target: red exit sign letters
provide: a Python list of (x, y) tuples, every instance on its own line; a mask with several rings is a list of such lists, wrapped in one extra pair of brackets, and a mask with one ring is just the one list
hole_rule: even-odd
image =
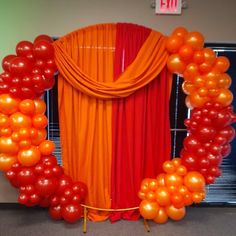
[(156, 13), (159, 14), (181, 14), (182, 2), (182, 0), (156, 0)]

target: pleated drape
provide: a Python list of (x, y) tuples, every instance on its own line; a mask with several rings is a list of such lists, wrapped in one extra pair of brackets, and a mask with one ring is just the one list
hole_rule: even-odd
[[(111, 193), (112, 201), (112, 208), (126, 208), (138, 206), (140, 202), (137, 195), (140, 187), (141, 180), (146, 177), (154, 178), (161, 170), (162, 163), (166, 160), (170, 158), (170, 140), (169, 117), (169, 84), (165, 68), (160, 75), (150, 83), (130, 96), (126, 98), (117, 99), (113, 100), (112, 111), (112, 185)], [(115, 62), (114, 66), (115, 74), (115, 80), (132, 63), (140, 49), (150, 33), (150, 29), (132, 24), (117, 24), (116, 45)], [(124, 212), (115, 212), (110, 215), (110, 220), (114, 222), (120, 218), (134, 220), (139, 219), (139, 211), (126, 211)]]
[[(63, 165), (67, 174), (69, 174), (75, 180), (79, 180), (85, 182), (88, 187), (88, 197), (85, 203), (91, 206), (103, 208), (110, 208), (111, 166), (111, 147), (112, 135), (111, 131), (112, 127), (111, 121), (112, 111), (112, 102), (109, 100), (103, 100), (88, 96), (75, 88), (60, 73), (58, 84), (58, 95), (60, 127)], [(103, 82), (108, 82), (113, 76), (114, 52), (116, 29), (116, 24), (107, 24), (103, 25), (98, 25), (86, 28), (78, 31), (64, 41), (64, 45), (68, 54), (75, 63), (88, 75), (96, 81)], [(96, 221), (107, 219), (107, 213), (101, 212), (93, 212), (89, 211), (89, 219)]]
[[(137, 194), (141, 180), (145, 177), (155, 177), (161, 169), (161, 164), (170, 157), (169, 106), (169, 81), (165, 67), (166, 61), (168, 56), (165, 50), (165, 38), (159, 33), (143, 27), (131, 24), (103, 24), (92, 26), (75, 31), (63, 37), (54, 43), (56, 61), (59, 71), (58, 92), (59, 118), (63, 165), (66, 173), (76, 180), (82, 181), (88, 185), (88, 196), (85, 203), (90, 206), (107, 209), (111, 208), (127, 208), (138, 206), (139, 202)], [(128, 219), (137, 219), (139, 215), (138, 211), (129, 211), (125, 213), (115, 213), (109, 218), (114, 221), (121, 218)], [(88, 218), (94, 221), (100, 221), (108, 218), (110, 214), (103, 212), (89, 211)]]
[[(168, 54), (165, 48), (165, 37), (158, 32), (152, 31), (151, 32), (145, 42), (140, 49), (134, 61), (119, 77), (115, 82), (108, 82), (96, 81), (73, 60), (67, 51), (67, 42), (78, 35), (76, 31), (54, 42), (55, 56), (55, 60), (59, 71), (67, 81), (75, 88), (91, 96), (103, 99), (107, 99), (124, 97), (128, 96), (137, 90), (151, 82), (161, 71), (166, 65)], [(113, 76), (112, 76), (109, 81), (113, 81)]]

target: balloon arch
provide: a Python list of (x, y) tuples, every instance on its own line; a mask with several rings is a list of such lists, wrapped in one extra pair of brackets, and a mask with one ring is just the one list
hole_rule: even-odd
[[(184, 80), (182, 87), (183, 91), (187, 95), (186, 104), (191, 110), (191, 117), (185, 120), (188, 134), (184, 141), (180, 157), (163, 163), (163, 173), (159, 174), (156, 179), (144, 179), (141, 184), (140, 190), (138, 194), (141, 201), (139, 208), (140, 212), (144, 219), (150, 219), (158, 223), (165, 223), (168, 219), (179, 220), (185, 216), (185, 206), (203, 201), (205, 197), (205, 184), (212, 184), (221, 175), (220, 166), (223, 158), (230, 154), (231, 148), (230, 143), (236, 134), (231, 124), (236, 119), (231, 104), (233, 96), (229, 89), (231, 82), (230, 76), (226, 73), (230, 64), (228, 58), (221, 56), (217, 57), (213, 50), (209, 48), (204, 48), (204, 36), (198, 32), (189, 32), (183, 27), (177, 27), (166, 40), (166, 49), (169, 53), (167, 65), (170, 72), (182, 75)], [(83, 202), (87, 193), (87, 186), (81, 182), (73, 182), (70, 176), (66, 175), (53, 154), (56, 145), (51, 141), (46, 139), (46, 128), (48, 121), (45, 115), (46, 105), (42, 98), (45, 91), (51, 89), (54, 85), (55, 80), (54, 75), (57, 69), (54, 59), (54, 52), (53, 41), (48, 35), (39, 35), (33, 42), (25, 41), (19, 42), (16, 47), (16, 55), (8, 55), (2, 61), (3, 72), (0, 76), (0, 170), (4, 172), (6, 177), (13, 186), (19, 190), (18, 202), (24, 205), (49, 207), (49, 213), (54, 220), (64, 219), (69, 222), (74, 222), (81, 218)]]

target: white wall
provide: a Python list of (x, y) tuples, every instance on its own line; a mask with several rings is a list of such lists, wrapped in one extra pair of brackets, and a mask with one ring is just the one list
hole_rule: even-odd
[[(115, 22), (128, 22), (140, 24), (154, 29), (168, 35), (176, 26), (184, 26), (191, 31), (196, 30), (202, 32), (208, 42), (229, 42), (236, 43), (236, 0), (187, 0), (189, 7), (183, 11), (182, 15), (175, 16), (163, 15), (155, 15), (154, 10), (150, 7), (152, 0), (0, 0), (0, 60), (8, 54), (14, 53), (15, 45), (22, 40), (33, 40), (36, 35), (43, 34), (48, 34), (52, 36), (61, 36), (82, 27), (93, 24)], [(4, 178), (0, 175), (0, 202), (12, 202), (16, 201), (16, 193), (14, 189), (7, 184)]]

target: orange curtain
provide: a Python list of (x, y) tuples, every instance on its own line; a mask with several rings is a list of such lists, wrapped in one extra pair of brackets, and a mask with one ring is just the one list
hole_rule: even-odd
[[(79, 62), (69, 55), (68, 48), (68, 44), (72, 39), (76, 42), (81, 39), (77, 39), (78, 33), (81, 31), (76, 31), (58, 40), (54, 43), (55, 53), (55, 60), (58, 67), (59, 71), (67, 81), (69, 83), (75, 88), (83, 92), (88, 95), (99, 98), (105, 99), (123, 97), (130, 95), (138, 89), (144, 86), (153, 80), (162, 70), (166, 64), (168, 56), (168, 54), (165, 49), (165, 37), (158, 32), (152, 31), (140, 50), (137, 56), (133, 62), (119, 77), (116, 81), (112, 82), (113, 78), (113, 74), (107, 81), (94, 80), (93, 74), (88, 74), (88, 72), (77, 63)], [(74, 49), (76, 52), (78, 46), (74, 44)], [(85, 45), (86, 41), (84, 41)]]
[[(65, 67), (61, 68), (61, 64), (57, 60), (60, 72), (58, 84), (58, 97), (60, 120), (60, 130), (62, 151), (63, 165), (67, 174), (68, 174), (75, 180), (83, 181), (87, 184), (89, 192), (86, 202), (88, 205), (101, 208), (110, 208), (111, 168), (111, 160), (112, 156), (111, 152), (112, 108), (112, 102), (109, 100), (102, 100), (87, 95), (77, 88), (74, 84), (78, 80), (77, 75), (72, 73), (70, 69), (64, 74)], [(97, 25), (79, 30), (59, 40), (56, 44), (63, 46), (66, 51), (66, 56), (70, 58), (69, 62), (73, 61), (72, 65), (78, 68), (91, 78), (91, 83), (110, 83), (113, 79), (114, 45), (115, 44), (116, 24), (105, 24), (103, 25)], [(105, 212), (90, 212), (88, 216), (91, 220), (97, 221), (106, 219), (109, 215)], [(72, 79), (73, 83), (67, 82)]]

